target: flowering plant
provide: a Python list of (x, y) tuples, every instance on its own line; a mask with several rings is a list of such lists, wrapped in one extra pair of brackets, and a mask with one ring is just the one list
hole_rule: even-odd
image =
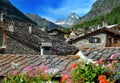
[(116, 71), (118, 67), (117, 63), (118, 62), (112, 59), (116, 57), (113, 55), (111, 55), (110, 59), (111, 60), (106, 63), (104, 58), (98, 59), (100, 60), (93, 62), (95, 63), (88, 63), (82, 62), (75, 64), (71, 65), (70, 67), (71, 71), (69, 72), (68, 72), (62, 76), (61, 82), (64, 83), (114, 83), (114, 81), (118, 79), (115, 78), (116, 75), (120, 75), (120, 72), (118, 72)]
[[(7, 75), (8, 76), (3, 79), (3, 83), (42, 83), (46, 81), (51, 81), (52, 75), (51, 71), (49, 70), (52, 70), (48, 68), (48, 66), (41, 65), (39, 66), (34, 67), (32, 66), (28, 66), (24, 68), (22, 72), (19, 72), (16, 70), (11, 73)], [(58, 82), (54, 82), (52, 83), (56, 83)]]

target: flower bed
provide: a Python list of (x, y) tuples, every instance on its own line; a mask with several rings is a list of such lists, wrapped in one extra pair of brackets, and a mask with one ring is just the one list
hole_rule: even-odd
[[(71, 70), (70, 72), (66, 72), (62, 77), (61, 82), (64, 83), (116, 83), (116, 79), (117, 81), (120, 77), (120, 72), (118, 68), (118, 65), (120, 68), (120, 65), (116, 59), (115, 61), (115, 55), (111, 55), (108, 61), (104, 61), (106, 60), (104, 58), (98, 59), (100, 60), (93, 62), (95, 63), (90, 63), (80, 62), (76, 64), (71, 65)], [(119, 81), (118, 83), (120, 83)]]
[(55, 72), (57, 70), (51, 69), (49, 69), (48, 66), (41, 65), (39, 66), (34, 67), (32, 66), (28, 66), (24, 68), (22, 72), (19, 73), (17, 70), (14, 71), (8, 75), (6, 75), (8, 76), (4, 78), (3, 83), (58, 83), (57, 81), (53, 81), (51, 82), (52, 76)]
[[(120, 67), (120, 66), (117, 61), (118, 60), (113, 60), (115, 59), (115, 55), (111, 55), (111, 56), (108, 61), (104, 61), (106, 60), (103, 58), (102, 58), (98, 60), (93, 63), (87, 63), (83, 61), (81, 62), (75, 63), (70, 66), (70, 69), (68, 69), (67, 68), (66, 73), (63, 74), (61, 79), (61, 83), (115, 83), (116, 80), (120, 78), (120, 72), (118, 67)], [(60, 83), (60, 81), (56, 81), (55, 82), (56, 78), (53, 79), (53, 75), (60, 70), (58, 69), (52, 68), (48, 68), (48, 66), (41, 65), (39, 66), (35, 66), (37, 67), (31, 66), (27, 66), (27, 67), (22, 70), (24, 71), (19, 72), (16, 70), (9, 74), (4, 78), (3, 83)]]

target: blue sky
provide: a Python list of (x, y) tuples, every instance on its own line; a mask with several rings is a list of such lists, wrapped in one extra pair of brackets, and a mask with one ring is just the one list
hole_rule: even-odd
[(38, 15), (51, 21), (54, 22), (58, 19), (66, 19), (67, 16), (71, 14), (69, 13), (76, 13), (77, 15), (81, 17), (82, 16), (86, 14), (90, 11), (92, 4), (97, 0), (10, 0), (11, 3), (24, 13), (38, 14)]

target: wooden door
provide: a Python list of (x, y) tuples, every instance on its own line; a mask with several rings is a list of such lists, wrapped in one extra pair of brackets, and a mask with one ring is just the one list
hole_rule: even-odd
[(108, 47), (111, 47), (112, 45), (112, 38), (108, 38)]

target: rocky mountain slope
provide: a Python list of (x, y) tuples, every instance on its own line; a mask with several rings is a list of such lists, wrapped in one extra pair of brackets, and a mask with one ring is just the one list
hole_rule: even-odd
[(60, 19), (55, 22), (57, 24), (64, 27), (68, 27), (74, 24), (74, 22), (78, 20), (79, 18), (78, 14), (77, 16), (76, 13), (72, 13), (64, 20), (62, 20)]
[(39, 26), (44, 27), (48, 27), (49, 29), (58, 28), (62, 28), (62, 27), (53, 23), (49, 21), (44, 18), (41, 17), (36, 14), (32, 14), (29, 13), (25, 14), (25, 15), (37, 23)]
[(80, 23), (92, 18), (102, 15), (106, 14), (111, 12), (112, 9), (119, 5), (120, 5), (120, 0), (97, 0), (93, 5), (91, 11), (90, 9), (90, 13), (89, 11), (85, 16), (81, 17), (81, 19), (77, 20), (76, 23)]
[[(90, 19), (91, 18), (84, 20), (86, 19), (84, 19), (80, 21), (76, 24), (72, 27), (75, 27), (77, 29), (78, 28), (82, 28), (89, 27), (92, 26), (90, 27), (95, 27), (99, 26), (97, 25), (102, 26), (103, 21), (108, 21), (106, 22), (110, 25), (116, 24), (120, 24), (120, 5), (117, 5), (113, 8), (112, 8), (110, 12), (105, 14), (100, 14), (102, 15), (95, 14), (98, 15), (94, 17)], [(117, 0), (115, 0), (115, 1), (116, 1)]]
[(28, 22), (36, 25), (37, 24), (26, 16), (24, 14), (11, 4), (9, 0), (0, 0), (0, 14), (2, 12), (6, 15), (4, 15), (6, 20), (13, 20), (14, 21), (15, 20), (24, 22)]

